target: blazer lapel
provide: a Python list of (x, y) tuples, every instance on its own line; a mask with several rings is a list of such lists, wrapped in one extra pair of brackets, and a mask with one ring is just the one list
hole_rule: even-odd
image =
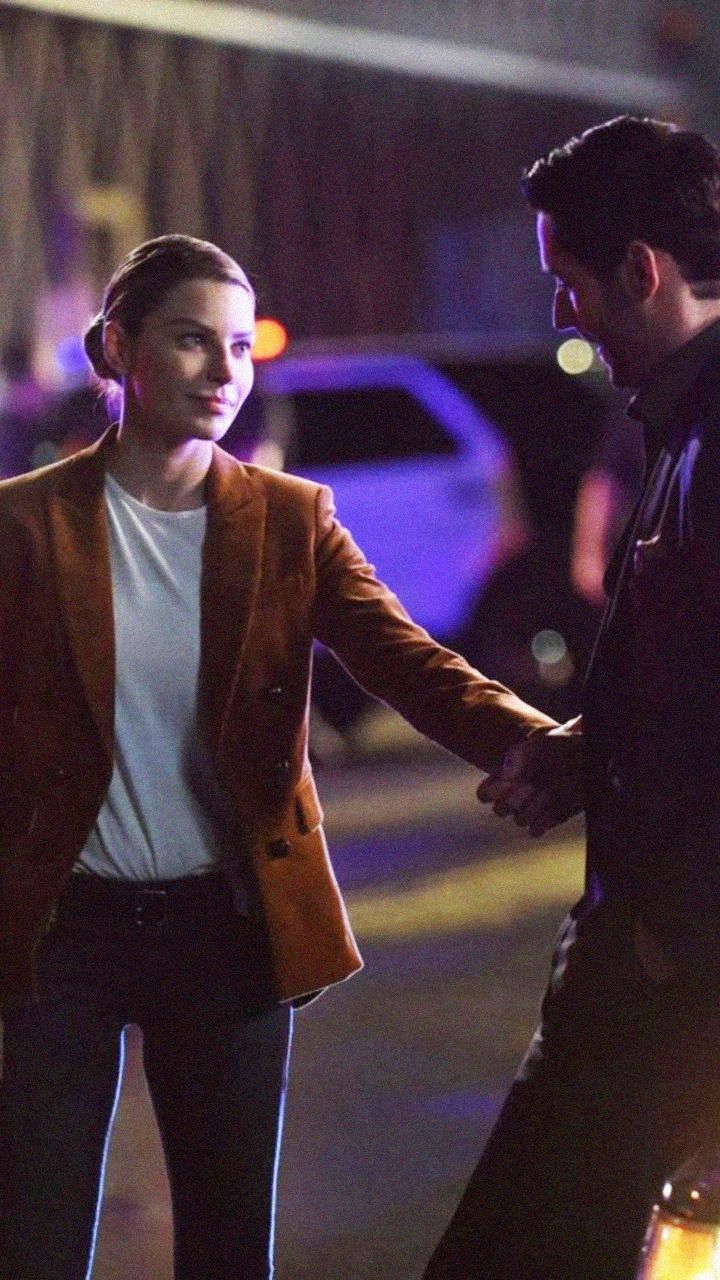
[(208, 524), (204, 549), (201, 591), (201, 669), (200, 702), (203, 721), (211, 746), (217, 746), (222, 736), (226, 716), (234, 695), (245, 648), (250, 620), (260, 580), (265, 536), (266, 499), (253, 488), (246, 468), (216, 447), (208, 479)]
[[(204, 548), (201, 590), (201, 712), (210, 742), (216, 745), (222, 734), (224, 719), (234, 694), (261, 572), (265, 530), (265, 497), (254, 489), (243, 465), (216, 448), (208, 477), (208, 525)], [(62, 616), (72, 651), (103, 744), (111, 758), (113, 753), (115, 660), (112, 585), (104, 501), (104, 439), (69, 464), (63, 485), (48, 500), (54, 565)]]
[(61, 612), (70, 645), (102, 743), (109, 756), (113, 755), (114, 695), (114, 626), (110, 562), (103, 496), (104, 470), (101, 444), (85, 451), (69, 464), (62, 486), (48, 499), (52, 552)]

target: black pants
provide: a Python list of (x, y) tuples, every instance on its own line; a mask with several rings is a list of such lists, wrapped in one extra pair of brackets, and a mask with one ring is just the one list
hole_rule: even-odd
[(291, 1028), (291, 1010), (276, 1003), (270, 987), (270, 965), (263, 933), (257, 925), (234, 912), (228, 888), (220, 875), (197, 881), (179, 881), (150, 894), (74, 876), (54, 928), (38, 953), (39, 999), (10, 1009), (5, 1016), (5, 1065), (0, 1097), (0, 1275), (3, 1280), (83, 1280), (90, 1272), (105, 1153), (118, 1089), (123, 1027), (132, 1021), (143, 1029), (145, 1070), (163, 1141), (172, 1194), (176, 1280), (265, 1280), (272, 1275), (272, 1221)]
[(651, 1207), (669, 1173), (703, 1144), (720, 1140), (720, 1009), (715, 956), (708, 971), (656, 986), (644, 975), (634, 949), (630, 914), (603, 906), (579, 925), (569, 916), (559, 934), (540, 1025), (465, 1194), (426, 1271), (426, 1280), (633, 1280)]

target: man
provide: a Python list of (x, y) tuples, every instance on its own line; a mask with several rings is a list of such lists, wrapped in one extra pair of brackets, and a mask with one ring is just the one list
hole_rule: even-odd
[[(646, 487), (605, 578), (609, 601), (588, 673), (582, 718), (588, 851), (586, 891), (561, 928), (539, 1027), (455, 1217), (426, 1272), (426, 1280), (632, 1280), (650, 1208), (669, 1172), (701, 1144), (720, 1140), (720, 156), (706, 139), (664, 123), (623, 117), (590, 130), (537, 162), (524, 177), (524, 192), (537, 217), (541, 267), (556, 279), (553, 319), (557, 330), (574, 329), (595, 345), (616, 386), (638, 391), (629, 410), (643, 424), (647, 454)], [(564, 744), (557, 738), (511, 751), (504, 770), (480, 788), (480, 796), (538, 833), (574, 809), (572, 774), (548, 753)]]

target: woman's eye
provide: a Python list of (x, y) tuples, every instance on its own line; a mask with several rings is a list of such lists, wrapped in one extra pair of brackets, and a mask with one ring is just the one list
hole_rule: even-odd
[(203, 335), (199, 333), (188, 333), (180, 335), (179, 342), (182, 347), (187, 348), (192, 348), (202, 345), (204, 341)]
[(233, 352), (237, 355), (241, 355), (245, 354), (251, 350), (251, 343), (247, 340), (243, 340), (233, 344)]

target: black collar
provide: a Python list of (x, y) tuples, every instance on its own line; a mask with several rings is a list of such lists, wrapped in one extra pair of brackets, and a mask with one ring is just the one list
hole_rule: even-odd
[(651, 465), (661, 448), (667, 444), (701, 407), (699, 403), (705, 392), (703, 375), (708, 371), (720, 368), (720, 320), (717, 320), (693, 337), (664, 361), (650, 381), (629, 402), (627, 410), (629, 416), (640, 421), (643, 427), (647, 455)]

